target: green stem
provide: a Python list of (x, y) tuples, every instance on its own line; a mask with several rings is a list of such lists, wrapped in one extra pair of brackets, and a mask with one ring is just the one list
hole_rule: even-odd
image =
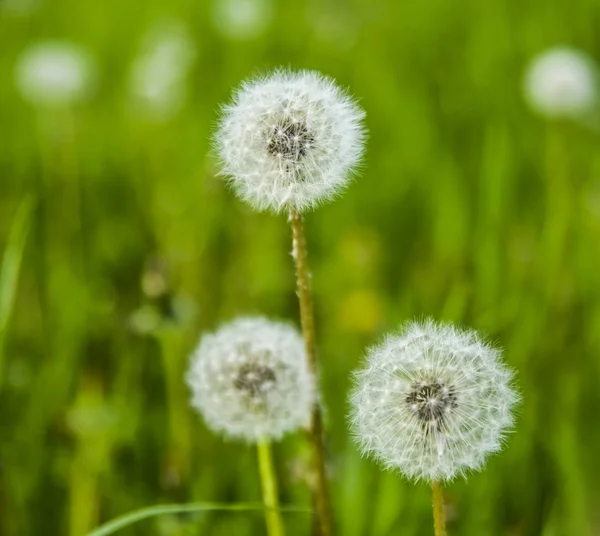
[[(293, 256), (295, 261), (297, 285), (301, 323), (309, 369), (318, 379), (318, 367), (316, 353), (316, 343), (315, 326), (310, 285), (310, 275), (306, 242), (302, 215), (292, 209), (290, 213), (290, 221), (293, 237)], [(322, 415), (320, 407), (317, 402), (313, 407), (311, 418), (310, 435), (313, 448), (313, 463), (316, 475), (316, 481), (313, 493), (313, 500), (317, 514), (318, 534), (322, 536), (331, 536), (333, 532), (332, 523), (332, 514), (328, 488)]]
[(267, 440), (262, 440), (257, 444), (259, 466), (263, 497), (263, 501), (266, 508), (265, 515), (268, 536), (284, 536), (284, 530), (282, 520), (279, 511), (278, 490), (277, 481), (273, 466), (271, 443)]
[(157, 335), (160, 345), (160, 349), (165, 381), (168, 421), (168, 455), (166, 477), (169, 487), (178, 487), (188, 477), (190, 444), (190, 427), (187, 422), (187, 403), (186, 394), (182, 392), (182, 367), (177, 356), (185, 355), (181, 350), (179, 332), (168, 328), (162, 328)]
[(11, 226), (8, 239), (0, 265), (0, 391), (2, 387), (5, 352), (5, 341), (9, 323), (15, 305), (19, 278), (23, 254), (25, 247), (33, 206), (33, 200), (32, 196), (27, 196), (22, 200)]
[(434, 529), (435, 536), (446, 536), (447, 534), (445, 526), (445, 519), (444, 504), (443, 493), (440, 482), (432, 481), (433, 507)]

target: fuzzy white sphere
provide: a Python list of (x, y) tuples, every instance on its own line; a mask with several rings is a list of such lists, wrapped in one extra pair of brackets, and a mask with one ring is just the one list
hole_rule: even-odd
[(72, 43), (56, 41), (46, 41), (33, 44), (23, 52), (16, 67), (16, 84), (24, 99), (35, 105), (52, 107), (69, 105), (82, 100), (89, 95), (94, 80), (95, 68), (91, 57), (84, 49)]
[(501, 361), (501, 353), (481, 340), (474, 331), (460, 330), (450, 325), (428, 321), (407, 324), (400, 334), (386, 337), (385, 342), (368, 350), (365, 369), (357, 374), (355, 387), (351, 396), (351, 424), (353, 432), (364, 453), (371, 454), (388, 468), (398, 470), (409, 478), (435, 481), (448, 480), (467, 471), (481, 468), (489, 454), (500, 450), (505, 434), (513, 424), (512, 410), (519, 397), (512, 388), (512, 373)]
[(315, 207), (321, 202), (333, 197), (346, 186), (363, 153), (365, 133), (363, 125), (364, 113), (350, 96), (331, 79), (317, 72), (278, 70), (267, 76), (244, 83), (234, 96), (232, 103), (224, 107), (215, 138), (215, 145), (222, 164), (222, 173), (229, 177), (231, 185), (239, 196), (258, 210), (279, 211), (293, 209), (299, 212)]
[(303, 340), (297, 331), (289, 325), (262, 318), (242, 318), (222, 327), (215, 333), (204, 336), (192, 357), (187, 382), (192, 391), (192, 405), (203, 415), (208, 426), (215, 432), (254, 443), (264, 439), (278, 439), (287, 433), (308, 425), (315, 396), (313, 376), (308, 369)]
[(594, 110), (597, 104), (598, 94), (598, 81), (596, 68), (593, 61), (585, 53), (565, 47), (559, 47), (548, 50), (533, 60), (526, 73), (525, 82), (525, 90), (526, 98), (533, 110), (542, 115), (550, 117), (562, 117), (583, 118)]

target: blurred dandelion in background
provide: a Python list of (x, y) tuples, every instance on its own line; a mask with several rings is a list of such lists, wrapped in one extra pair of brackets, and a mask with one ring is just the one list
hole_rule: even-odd
[(274, 8), (272, 0), (213, 0), (212, 5), (212, 20), (215, 27), (224, 37), (234, 40), (247, 40), (258, 37), (266, 31), (270, 25), (273, 18)]
[(548, 50), (534, 58), (527, 70), (525, 77), (525, 94), (527, 102), (536, 113), (552, 118), (588, 119), (591, 114), (597, 111), (598, 95), (598, 75), (597, 68), (592, 58), (584, 52), (569, 47), (556, 47)]
[(315, 71), (299, 71), (277, 70), (269, 75), (244, 83), (234, 96), (232, 103), (224, 107), (215, 138), (215, 145), (222, 164), (222, 173), (229, 177), (230, 183), (238, 195), (258, 210), (280, 211), (293, 209), (300, 213), (316, 206), (323, 201), (333, 197), (346, 187), (363, 154), (365, 133), (363, 123), (364, 113), (350, 96), (337, 85), (334, 80)]
[(187, 382), (193, 393), (192, 404), (204, 417), (209, 427), (214, 431), (233, 438), (240, 438), (252, 443), (280, 438), (287, 433), (308, 425), (314, 400), (314, 380), (307, 366), (303, 341), (299, 333), (292, 326), (262, 318), (242, 318), (220, 328), (217, 332), (204, 336), (192, 357)]
[(129, 91), (133, 101), (134, 108), (146, 118), (158, 122), (166, 121), (172, 118), (182, 107), (187, 97), (187, 78), (196, 56), (195, 45), (183, 21), (172, 19), (159, 22), (148, 32), (143, 41), (141, 53), (134, 62), (130, 73), (129, 84)]
[(32, 44), (24, 50), (18, 60), (15, 75), (17, 88), (25, 100), (38, 107), (65, 107), (84, 100), (92, 93), (96, 79), (96, 67), (90, 54), (83, 48), (75, 44), (64, 41), (43, 41)]
[(410, 323), (397, 335), (388, 336), (384, 342), (368, 351), (365, 367), (356, 377), (356, 385), (351, 396), (351, 426), (362, 451), (373, 455), (388, 468), (400, 470), (408, 478), (433, 481), (450, 480), (460, 474), (481, 468), (489, 454), (500, 450), (506, 433), (513, 424), (512, 412), (518, 397), (512, 386), (512, 373), (501, 361), (501, 352), (486, 343), (473, 331), (460, 330), (450, 325), (427, 321)]

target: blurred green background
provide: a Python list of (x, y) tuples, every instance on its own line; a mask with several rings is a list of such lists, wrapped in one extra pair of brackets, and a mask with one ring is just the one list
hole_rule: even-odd
[[(516, 369), (523, 398), (516, 431), (484, 471), (446, 487), (450, 535), (581, 536), (600, 534), (600, 144), (599, 131), (570, 122), (549, 122), (532, 114), (523, 101), (522, 74), (533, 55), (562, 42), (599, 56), (600, 3), (596, 0), (458, 0), (262, 2), (158, 1), (0, 0), (0, 250), (3, 260), (0, 282), (0, 535), (81, 536), (100, 522), (139, 507), (165, 502), (261, 500), (254, 449), (213, 436), (190, 409), (183, 377), (189, 355), (201, 333), (239, 314), (258, 313), (298, 321), (289, 230), (285, 217), (254, 213), (227, 190), (210, 155), (210, 137), (219, 107), (242, 78), (279, 65), (321, 70), (351, 89), (367, 112), (369, 137), (366, 161), (359, 176), (341, 198), (307, 216), (337, 524), (341, 536), (432, 535), (430, 489), (385, 472), (359, 455), (348, 434), (345, 418), (350, 375), (367, 347), (405, 320), (428, 315), (477, 327), (506, 349), (506, 360)], [(95, 63), (95, 83), (87, 98), (68, 108), (33, 106), (20, 96), (14, 74), (20, 55), (32, 42), (60, 38), (87, 48)], [(131, 70), (163, 27), (175, 27), (188, 56), (171, 104), (140, 103), (130, 88)], [(122, 531), (124, 535), (245, 535), (265, 533), (261, 513), (213, 513), (152, 519)], [(310, 501), (302, 479), (309, 455), (304, 436), (296, 433), (275, 447), (283, 502), (307, 506)], [(307, 534), (311, 522), (305, 514), (288, 514), (289, 535)]]

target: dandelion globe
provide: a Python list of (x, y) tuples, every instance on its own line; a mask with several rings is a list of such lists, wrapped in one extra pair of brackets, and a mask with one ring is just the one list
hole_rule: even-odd
[(388, 336), (383, 343), (369, 350), (364, 369), (357, 374), (355, 387), (351, 397), (351, 427), (363, 453), (372, 455), (388, 468), (398, 470), (407, 477), (416, 480), (443, 481), (482, 467), (489, 455), (501, 449), (504, 437), (513, 424), (513, 409), (518, 398), (512, 386), (513, 373), (502, 363), (500, 351), (483, 341), (474, 331), (458, 329), (450, 325), (429, 321), (409, 323), (398, 335)]
[(82, 48), (72, 43), (59, 41), (45, 41), (33, 44), (23, 52), (18, 61), (15, 74), (17, 87), (24, 99), (34, 105), (42, 107), (63, 107), (84, 100), (89, 94), (93, 86), (95, 69), (91, 56)]
[(224, 107), (215, 136), (215, 147), (221, 162), (221, 171), (226, 176), (237, 195), (258, 210), (282, 211), (291, 209), (301, 213), (333, 197), (347, 185), (363, 154), (365, 132), (363, 124), (364, 113), (350, 96), (331, 79), (317, 72), (278, 70), (269, 75), (245, 82), (235, 94), (231, 103)]
[(239, 319), (222, 327), (214, 333), (204, 336), (191, 359), (187, 382), (192, 392), (192, 406), (202, 414), (208, 426), (217, 433), (254, 443), (266, 440), (278, 439), (287, 433), (308, 425), (314, 400), (314, 381), (307, 365), (302, 338), (292, 326), (260, 317)]
[(555, 47), (534, 58), (526, 73), (525, 80), (525, 96), (532, 109), (541, 115), (556, 118), (561, 117), (585, 119), (596, 108), (598, 100), (598, 78), (597, 69), (592, 59), (586, 53), (567, 47)]

